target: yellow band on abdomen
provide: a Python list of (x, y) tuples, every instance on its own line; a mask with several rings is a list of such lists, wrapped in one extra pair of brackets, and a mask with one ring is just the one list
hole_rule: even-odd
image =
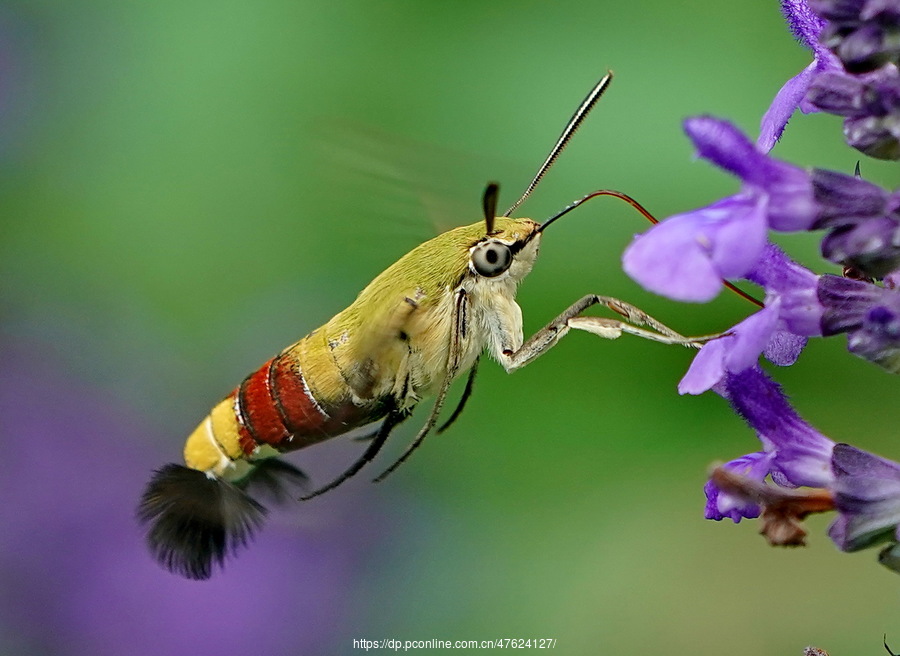
[(234, 397), (230, 395), (214, 407), (210, 414), (196, 428), (187, 439), (184, 449), (184, 457), (187, 467), (202, 471), (209, 471), (221, 476), (234, 460), (242, 457), (243, 453), (239, 442), (238, 427), (233, 405)]

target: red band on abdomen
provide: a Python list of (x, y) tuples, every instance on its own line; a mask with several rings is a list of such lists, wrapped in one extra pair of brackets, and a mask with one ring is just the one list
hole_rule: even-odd
[(243, 452), (249, 455), (261, 444), (267, 444), (283, 452), (300, 449), (333, 436), (341, 435), (352, 429), (383, 417), (386, 412), (381, 404), (357, 405), (348, 397), (323, 408), (307, 385), (299, 363), (288, 351), (269, 361), (246, 379), (232, 394), (239, 433), (239, 442)]
[(318, 404), (306, 384), (298, 363), (290, 356), (283, 354), (274, 359), (271, 371), (271, 385), (273, 402), (280, 414), (283, 424), (290, 433), (309, 434), (324, 432), (329, 416)]
[(245, 428), (256, 444), (263, 443), (276, 446), (289, 435), (273, 399), (272, 391), (271, 370), (274, 359), (267, 362), (259, 369), (246, 378), (238, 389), (238, 418), (242, 428)]
[(241, 386), (232, 391), (228, 398), (231, 402), (234, 409), (238, 431), (238, 438), (239, 444), (243, 452), (248, 455), (252, 453), (259, 444), (252, 433), (249, 428), (249, 420), (246, 416), (247, 412), (243, 409), (240, 396)]

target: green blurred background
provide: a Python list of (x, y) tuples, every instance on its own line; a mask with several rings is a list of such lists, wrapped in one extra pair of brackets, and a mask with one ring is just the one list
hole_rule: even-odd
[[(481, 190), (488, 179), (502, 182), (504, 208), (522, 191), (580, 99), (608, 67), (617, 73), (611, 89), (521, 213), (541, 220), (591, 190), (606, 187), (628, 192), (661, 217), (706, 204), (737, 189), (736, 181), (693, 158), (679, 123), (687, 116), (706, 112), (732, 120), (755, 138), (759, 120), (778, 88), (809, 62), (771, 2), (402, 2), (246, 0), (136, 3), (31, 1), (0, 5), (0, 332), (7, 347), (43, 354), (53, 372), (121, 418), (121, 432), (93, 437), (142, 454), (128, 468), (138, 490), (154, 467), (178, 458), (184, 438), (211, 406), (260, 363), (345, 307), (376, 273), (419, 242), (449, 227), (478, 220)], [(397, 432), (377, 466), (331, 495), (382, 519), (353, 538), (362, 544), (340, 587), (308, 593), (332, 600), (336, 617), (320, 653), (351, 653), (353, 638), (448, 639), (551, 637), (562, 654), (799, 655), (809, 643), (835, 656), (880, 653), (882, 634), (900, 646), (900, 578), (877, 565), (874, 552), (839, 554), (824, 534), (829, 518), (812, 518), (809, 548), (779, 551), (766, 546), (755, 525), (706, 522), (702, 489), (709, 464), (757, 449), (754, 435), (718, 396), (678, 397), (675, 387), (692, 353), (628, 338), (612, 343), (577, 333), (514, 377), (485, 362), (467, 411), (450, 432), (432, 437), (388, 483), (367, 482), (408, 442), (425, 410)], [(549, 231), (537, 267), (519, 291), (527, 335), (587, 291), (626, 298), (685, 334), (724, 330), (753, 309), (729, 294), (706, 306), (678, 305), (645, 292), (620, 272), (619, 255), (644, 220), (613, 199), (597, 199)], [(794, 368), (774, 372), (803, 416), (829, 436), (899, 460), (897, 380), (846, 353), (842, 338), (812, 343)], [(798, 164), (852, 171), (858, 156), (841, 142), (839, 118), (796, 115), (774, 154)], [(361, 445), (326, 444), (292, 458), (321, 483), (354, 459)], [(0, 653), (41, 653), (16, 622), (0, 617)], [(816, 271), (836, 271), (817, 257), (816, 237), (798, 234), (778, 240)], [(298, 533), (348, 521), (346, 514), (321, 512), (310, 526), (301, 517), (326, 499), (292, 509)], [(253, 606), (267, 587), (230, 586), (227, 570), (217, 590)], [(862, 162), (865, 177), (897, 187), (896, 165)], [(4, 451), (43, 439), (0, 422)], [(303, 644), (304, 617), (264, 628)], [(98, 462), (77, 477), (102, 477), (106, 464)], [(131, 512), (137, 498), (125, 495), (114, 502)], [(215, 616), (214, 599), (196, 611)], [(342, 537), (320, 549), (342, 549)], [(121, 612), (152, 612), (149, 604)]]

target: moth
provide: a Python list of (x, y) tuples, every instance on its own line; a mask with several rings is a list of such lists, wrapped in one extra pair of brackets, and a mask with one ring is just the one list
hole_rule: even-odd
[[(652, 220), (648, 212), (627, 195), (606, 189), (589, 194), (543, 222), (510, 216), (532, 192), (612, 80), (611, 71), (596, 84), (577, 109), (526, 190), (504, 214), (497, 215), (499, 185), (489, 183), (482, 198), (483, 220), (447, 231), (413, 249), (376, 277), (350, 306), (252, 372), (205, 417), (185, 441), (184, 464), (167, 464), (153, 474), (139, 505), (138, 517), (148, 528), (148, 543), (156, 559), (169, 570), (192, 579), (207, 579), (236, 547), (245, 544), (262, 522), (267, 511), (255, 497), (264, 492), (283, 498), (291, 484), (306, 481), (301, 470), (277, 457), (372, 425), (365, 451), (339, 478), (301, 498), (308, 499), (338, 486), (375, 458), (394, 428), (407, 418), (422, 399), (434, 396), (435, 402), (422, 427), (398, 460), (374, 480), (381, 481), (407, 459), (435, 427), (452, 381), (467, 373), (468, 380), (458, 406), (438, 432), (451, 424), (459, 415), (471, 393), (481, 354), (488, 352), (507, 372), (517, 371), (548, 351), (574, 327), (612, 340), (625, 332), (669, 344), (697, 345), (695, 339), (683, 337), (630, 304), (607, 296), (589, 294), (578, 300), (525, 341), (521, 310), (515, 299), (517, 287), (533, 268), (545, 230), (560, 218), (590, 198), (606, 194), (626, 200)], [(587, 308), (600, 304), (620, 315), (615, 319), (582, 315)]]

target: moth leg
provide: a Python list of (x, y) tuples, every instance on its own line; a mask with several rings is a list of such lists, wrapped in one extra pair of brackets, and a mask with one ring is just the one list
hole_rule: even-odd
[(593, 316), (578, 316), (568, 320), (568, 327), (592, 333), (607, 339), (616, 339), (624, 333), (635, 335), (658, 343), (681, 345), (688, 347), (699, 348), (705, 343), (723, 335), (718, 334), (694, 337), (686, 337), (676, 334), (658, 332), (639, 327), (624, 321)]
[(387, 416), (376, 434), (361, 457), (335, 480), (307, 495), (300, 497), (304, 502), (333, 489), (357, 473), (368, 463), (373, 460), (384, 444), (393, 428), (409, 416), (409, 412), (392, 410)]
[[(375, 479), (374, 482), (381, 482), (402, 464), (421, 444), (436, 424), (438, 416), (443, 406), (450, 386), (459, 370), (459, 362), (464, 336), (463, 324), (466, 315), (467, 297), (465, 290), (458, 290), (453, 312), (452, 324), (454, 328), (451, 333), (449, 344), (446, 371), (428, 418), (411, 443), (398, 459)], [(468, 396), (465, 392), (460, 405), (464, 404)], [(459, 406), (453, 414), (457, 415), (461, 409)], [(470, 378), (470, 384), (474, 378), (474, 373)]]
[(460, 415), (464, 409), (474, 387), (474, 382), (477, 372), (479, 361), (477, 357), (470, 370), (464, 390), (456, 407), (451, 415), (441, 426), (436, 429), (436, 433), (440, 434), (452, 425)]
[[(678, 344), (690, 347), (696, 347), (717, 336), (699, 337), (685, 337), (665, 325), (633, 305), (611, 297), (590, 294), (581, 298), (515, 350), (504, 349), (494, 354), (509, 373), (526, 365), (554, 346), (572, 328), (588, 331), (608, 339), (615, 339), (624, 332), (648, 339), (668, 344)], [(588, 307), (600, 304), (623, 316), (626, 321), (580, 316)], [(639, 328), (647, 325), (649, 329)]]

